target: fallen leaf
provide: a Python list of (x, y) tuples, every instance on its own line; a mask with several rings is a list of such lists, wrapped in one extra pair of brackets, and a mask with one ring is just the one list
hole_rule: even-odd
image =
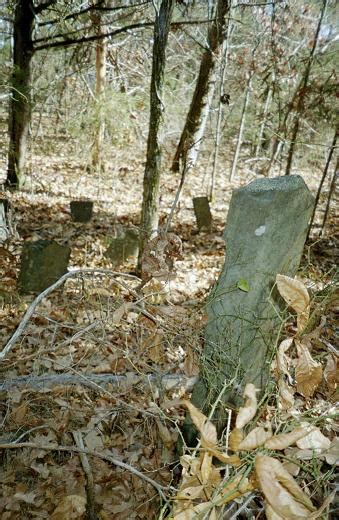
[(329, 449), (331, 445), (331, 441), (325, 436), (320, 432), (319, 428), (313, 427), (311, 431), (305, 436), (299, 439), (296, 443), (299, 449), (304, 449), (321, 450), (321, 451)]
[(278, 375), (285, 374), (288, 378), (290, 384), (292, 383), (292, 379), (288, 369), (290, 364), (291, 360), (286, 354), (287, 350), (290, 348), (293, 343), (293, 338), (287, 338), (281, 342), (278, 348), (277, 355), (277, 365)]
[(235, 428), (230, 432), (228, 444), (231, 451), (236, 452), (239, 450), (239, 445), (243, 439), (244, 435), (242, 429), (236, 428)]
[(61, 501), (51, 516), (51, 520), (64, 520), (83, 519), (86, 511), (86, 500), (83, 496), (77, 495), (69, 495), (61, 499)]
[(282, 376), (279, 378), (278, 384), (280, 401), (280, 405), (283, 410), (288, 410), (293, 407), (294, 403), (294, 389), (286, 383)]
[(193, 422), (196, 427), (201, 435), (201, 445), (204, 447), (215, 447), (217, 444), (217, 433), (215, 425), (210, 421), (208, 419), (201, 411), (196, 408), (193, 404), (186, 400), (184, 400), (183, 403), (188, 409), (191, 416)]
[(304, 284), (298, 280), (289, 277), (284, 275), (277, 274), (276, 279), (277, 286), (280, 294), (288, 305), (297, 313), (297, 320), (298, 332), (300, 333), (305, 327), (309, 318), (310, 306), (310, 298), (307, 290)]
[(314, 428), (308, 424), (307, 425), (300, 427), (295, 428), (294, 430), (288, 433), (284, 434), (280, 434), (272, 437), (265, 442), (265, 448), (275, 450), (281, 450), (285, 449), (294, 444), (302, 438), (309, 434), (309, 432)]
[(272, 433), (270, 425), (266, 427), (261, 426), (254, 428), (240, 443), (238, 447), (239, 451), (250, 451), (255, 449), (258, 447), (263, 445), (266, 441), (272, 437)]
[(331, 392), (335, 392), (339, 378), (339, 373), (338, 369), (337, 356), (333, 355), (334, 354), (330, 354), (327, 356), (327, 360), (323, 375), (328, 387), (329, 388)]
[(298, 358), (295, 369), (296, 385), (297, 391), (307, 398), (312, 397), (315, 391), (321, 382), (322, 378), (322, 365), (314, 360), (313, 359), (306, 345), (301, 342), (302, 341), (295, 341), (298, 353)]
[(245, 387), (243, 397), (247, 398), (244, 407), (240, 407), (236, 420), (236, 428), (242, 428), (255, 416), (257, 408), (257, 403), (256, 392), (258, 391), (252, 383), (247, 383)]
[(326, 462), (331, 465), (335, 465), (338, 466), (339, 464), (339, 438), (337, 437), (335, 438), (334, 438), (329, 449), (324, 454)]
[(262, 455), (258, 455), (255, 460), (255, 469), (260, 487), (263, 492), (266, 499), (274, 512), (286, 520), (293, 520), (299, 518), (308, 518), (309, 514), (315, 510), (313, 505), (310, 500), (293, 478), (277, 459)]

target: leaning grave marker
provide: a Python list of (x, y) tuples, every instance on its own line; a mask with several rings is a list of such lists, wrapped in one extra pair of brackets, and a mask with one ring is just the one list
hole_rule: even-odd
[(26, 242), (23, 247), (21, 258), (21, 264), (18, 282), (18, 286), (21, 293), (37, 292), (41, 292), (54, 283), (63, 275), (67, 272), (67, 269), (71, 251), (69, 247), (60, 245), (54, 241), (48, 240), (40, 240), (33, 242)]
[[(251, 382), (259, 389), (264, 390), (269, 376), (270, 358), (278, 337), (281, 323), (276, 307), (282, 303), (273, 288), (277, 273), (294, 276), (299, 265), (307, 233), (308, 223), (311, 216), (314, 200), (308, 188), (300, 176), (286, 176), (277, 178), (255, 180), (248, 185), (233, 192), (225, 230), (226, 256), (222, 272), (208, 299), (207, 306), (208, 320), (205, 333), (205, 347), (201, 364), (200, 379), (193, 391), (192, 402), (207, 412), (210, 406), (223, 388), (226, 380), (229, 384), (222, 398), (223, 403), (238, 406), (242, 401), (243, 388), (246, 383)], [(188, 417), (184, 429), (188, 442), (192, 439), (192, 431)], [(221, 426), (224, 419), (219, 416)]]

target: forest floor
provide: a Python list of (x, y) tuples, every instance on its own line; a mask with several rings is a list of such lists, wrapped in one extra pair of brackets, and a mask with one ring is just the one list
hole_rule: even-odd
[[(18, 339), (1, 363), (0, 400), (0, 419), (1, 423), (0, 516), (3, 520), (46, 518), (61, 520), (74, 518), (125, 519), (158, 519), (172, 498), (168, 486), (179, 487), (181, 471), (176, 447), (185, 411), (181, 401), (189, 398), (189, 392), (199, 371), (198, 359), (203, 348), (204, 300), (222, 268), (225, 246), (222, 236), (232, 189), (255, 179), (254, 173), (242, 171), (231, 186), (220, 166), (212, 205), (213, 225), (209, 232), (197, 232), (191, 197), (206, 195), (209, 187), (208, 164), (202, 164), (186, 182), (171, 228), (183, 241), (183, 258), (175, 262), (176, 276), (165, 293), (147, 295), (136, 301), (137, 280), (129, 275), (134, 269), (133, 260), (113, 269), (105, 254), (111, 238), (120, 226), (138, 226), (142, 188), (143, 162), (119, 150), (101, 177), (88, 173), (62, 141), (51, 156), (44, 141), (38, 144), (30, 165), (31, 174), (24, 192), (6, 194), (13, 210), (14, 236), (0, 248), (0, 294), (1, 346), (6, 345), (34, 300), (34, 295), (19, 295), (17, 284), (22, 246), (25, 241), (51, 239), (71, 247), (70, 269), (104, 269), (108, 271), (74, 276), (39, 302)], [(327, 375), (315, 393), (306, 400), (298, 392), (294, 418), (312, 420), (329, 440), (332, 452), (327, 457), (313, 454), (305, 459), (301, 482), (318, 509), (333, 490), (333, 458), (338, 459), (338, 444), (333, 443), (336, 431), (332, 418), (334, 413), (334, 382), (335, 301), (331, 299), (321, 309), (322, 326), (321, 341), (318, 334), (312, 354)], [(318, 293), (332, 284), (338, 249), (333, 211), (323, 237), (312, 240), (306, 245), (299, 277), (313, 296), (312, 305), (319, 307)], [(244, 496), (230, 503), (225, 518), (230, 518), (248, 500), (238, 518), (265, 518), (261, 494), (245, 491)], [(94, 200), (93, 220), (85, 224), (72, 222), (68, 203), (79, 197)], [(179, 175), (165, 172), (162, 183), (161, 208), (163, 216), (169, 213), (179, 181)], [(286, 421), (286, 411), (274, 412), (274, 395), (260, 416), (275, 415), (275, 421)], [(316, 191), (319, 174), (302, 175), (311, 190)], [(104, 374), (122, 376), (105, 384), (93, 377)], [(8, 380), (26, 376), (26, 385), (4, 385)], [(78, 379), (72, 385), (62, 378), (67, 375)], [(55, 380), (41, 383), (41, 376), (54, 376)], [(294, 327), (290, 319), (285, 331)]]

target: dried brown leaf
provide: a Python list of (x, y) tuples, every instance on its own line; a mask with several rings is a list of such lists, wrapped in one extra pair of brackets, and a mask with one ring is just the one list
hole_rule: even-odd
[(323, 375), (328, 387), (331, 392), (335, 392), (337, 387), (337, 384), (339, 380), (338, 359), (334, 354), (328, 354), (326, 364)]
[(293, 407), (294, 403), (294, 389), (286, 383), (282, 376), (278, 382), (279, 394), (280, 400), (279, 400), (281, 408), (284, 410), (288, 410)]
[(279, 292), (285, 301), (297, 314), (298, 333), (302, 332), (309, 318), (310, 306), (310, 298), (307, 289), (303, 283), (297, 280), (284, 275), (277, 274), (276, 281)]
[(61, 499), (61, 501), (51, 516), (51, 520), (66, 520), (80, 519), (84, 518), (86, 510), (86, 498), (82, 496), (78, 495), (69, 495)]
[(253, 429), (241, 442), (237, 448), (241, 451), (250, 451), (255, 449), (258, 447), (263, 445), (266, 441), (272, 437), (272, 433), (270, 425), (266, 427), (260, 426)]
[(255, 469), (260, 487), (264, 494), (266, 499), (276, 514), (281, 516), (286, 520), (290, 520), (307, 518), (315, 509), (307, 496), (293, 478), (277, 459), (262, 455), (257, 455), (255, 462)]
[(312, 427), (311, 431), (307, 435), (302, 437), (296, 443), (298, 447), (303, 450), (308, 449), (324, 451), (329, 449), (331, 445), (331, 441), (325, 436), (321, 433), (320, 429), (316, 427)]
[(242, 430), (243, 429), (235, 428), (230, 432), (229, 439), (229, 449), (234, 452), (237, 452), (239, 449), (239, 445), (242, 441), (244, 437), (244, 434)]
[(307, 398), (312, 397), (317, 388), (321, 382), (322, 378), (322, 365), (313, 359), (306, 344), (296, 340), (296, 344), (298, 353), (298, 358), (295, 370), (297, 391)]
[(240, 407), (236, 420), (236, 428), (241, 429), (255, 416), (257, 408), (257, 403), (256, 392), (258, 391), (252, 383), (247, 383), (245, 387), (243, 397), (247, 398), (244, 407)]
[(286, 354), (287, 350), (290, 348), (293, 343), (293, 338), (287, 338), (281, 342), (278, 348), (277, 357), (277, 368), (278, 374), (279, 376), (283, 374), (285, 374), (288, 378), (291, 383), (292, 379), (288, 369), (291, 361), (289, 357)]
[(325, 459), (328, 464), (333, 465), (339, 466), (339, 438), (337, 437), (335, 438), (334, 438), (329, 449), (325, 452)]
[(310, 425), (306, 425), (304, 426), (295, 428), (294, 430), (286, 434), (280, 434), (272, 437), (265, 442), (265, 448), (275, 450), (281, 450), (285, 449), (294, 444), (299, 440), (309, 434), (313, 427)]
[(217, 433), (215, 425), (210, 421), (208, 419), (201, 411), (196, 408), (193, 404), (186, 400), (184, 400), (183, 403), (188, 409), (190, 413), (193, 422), (196, 427), (201, 435), (201, 445), (204, 447), (215, 447), (217, 444)]

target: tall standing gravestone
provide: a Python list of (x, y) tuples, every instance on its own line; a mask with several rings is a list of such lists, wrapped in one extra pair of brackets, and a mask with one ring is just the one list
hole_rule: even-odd
[(293, 276), (298, 268), (307, 234), (308, 224), (314, 203), (312, 195), (300, 176), (287, 176), (278, 178), (255, 180), (245, 187), (235, 190), (232, 195), (225, 232), (226, 254), (224, 267), (217, 283), (209, 297), (207, 305), (208, 320), (205, 335), (206, 344), (201, 364), (200, 379), (193, 391), (192, 402), (207, 411), (226, 383), (228, 385), (223, 396), (223, 403), (237, 406), (241, 403), (244, 385), (248, 382), (254, 383), (257, 388), (263, 390), (268, 380), (271, 354), (275, 346), (281, 323), (277, 308), (282, 302), (273, 286), (277, 273)]
[(53, 241), (47, 240), (39, 240), (35, 242), (28, 242), (24, 244), (21, 259), (21, 267), (18, 282), (18, 286), (21, 293), (27, 293), (32, 292), (39, 293), (57, 281), (61, 276), (67, 272), (68, 263), (71, 251), (69, 247), (62, 246)]

